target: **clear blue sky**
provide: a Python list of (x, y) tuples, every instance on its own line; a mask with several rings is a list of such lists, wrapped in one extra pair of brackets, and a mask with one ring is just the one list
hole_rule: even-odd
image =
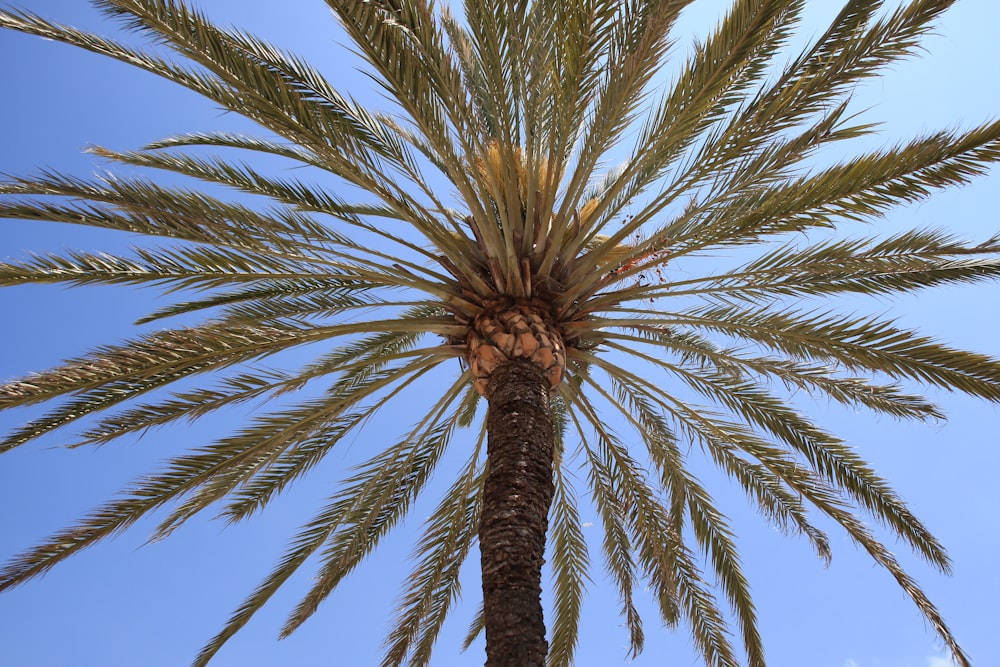
[[(376, 426), (253, 522), (225, 529), (219, 522), (194, 521), (166, 541), (143, 546), (154, 523), (144, 520), (123, 536), (92, 548), (38, 580), (0, 596), (0, 664), (9, 667), (156, 667), (186, 664), (280, 556), (286, 543), (347, 466), (391, 435), (399, 423)], [(997, 408), (959, 396), (937, 395), (951, 418), (942, 425), (912, 425), (814, 407), (811, 412), (858, 448), (895, 487), (946, 545), (956, 565), (953, 578), (939, 575), (900, 548), (899, 555), (939, 606), (977, 666), (1000, 665), (997, 601), (1000, 597), (1000, 498)], [(754, 592), (771, 667), (947, 667), (935, 637), (895, 583), (834, 530), (834, 564), (826, 570), (803, 541), (783, 539), (745, 508), (739, 495), (722, 486), (719, 499), (735, 525)], [(49, 166), (84, 176), (98, 166), (80, 150), (91, 143), (126, 150), (174, 133), (234, 127), (234, 121), (191, 94), (128, 67), (52, 42), (0, 31), (0, 172), (21, 174)], [(885, 124), (879, 138), (887, 142), (943, 127), (970, 126), (1000, 114), (1000, 4), (993, 0), (960, 0), (925, 46), (927, 53), (857, 91), (858, 106)], [(211, 437), (233, 423), (217, 420), (203, 426), (156, 431), (135, 442), (65, 452), (59, 436), (5, 455), (0, 461), (0, 557), (4, 559), (69, 523), (166, 456)], [(305, 571), (220, 653), (214, 665), (229, 667), (377, 664), (399, 583), (410, 567), (407, 557), (428, 503), (402, 528), (290, 640), (275, 641), (281, 622), (309, 581)], [(0, 291), (0, 378), (11, 378), (131, 334), (131, 321), (162, 303), (151, 290), (31, 288)], [(210, 15), (254, 31), (310, 58), (336, 85), (374, 107), (382, 104), (368, 81), (350, 68), (337, 27), (320, 0), (204, 0)], [(998, 285), (937, 290), (911, 298), (860, 304), (870, 312), (891, 313), (954, 345), (1000, 355)], [(901, 211), (878, 224), (888, 232), (918, 226), (942, 226), (980, 241), (1000, 230), (1000, 172), (990, 178)], [(586, 606), (578, 664), (584, 667), (627, 664), (627, 636), (616, 615), (617, 602), (598, 567)], [(23, 257), (30, 250), (122, 249), (130, 240), (45, 224), (0, 223), (0, 257)], [(474, 554), (463, 601), (437, 647), (433, 665), (483, 664), (482, 643), (462, 655), (457, 648), (479, 601)], [(635, 665), (697, 665), (684, 631), (661, 631), (651, 604), (647, 618), (647, 648)], [(81, 0), (21, 0), (20, 5), (79, 27), (110, 29)], [(696, 2), (684, 29), (703, 35), (714, 23), (720, 1)], [(809, 2), (807, 32), (815, 34), (840, 2)], [(27, 419), (27, 413), (0, 414), (0, 432)], [(583, 507), (595, 541), (600, 540), (594, 510)], [(678, 55), (691, 43), (686, 36), (676, 45)]]

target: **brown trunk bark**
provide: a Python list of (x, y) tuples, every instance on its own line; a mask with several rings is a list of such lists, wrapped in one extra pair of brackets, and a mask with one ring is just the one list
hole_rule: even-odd
[(488, 426), (488, 464), (480, 526), (480, 540), (487, 656), (486, 667), (544, 667), (548, 648), (541, 602), (541, 569), (543, 565), (548, 516), (553, 494), (553, 428), (548, 395), (550, 384), (542, 370), (526, 360), (513, 360), (499, 367), (492, 373), (486, 394), (489, 401)]

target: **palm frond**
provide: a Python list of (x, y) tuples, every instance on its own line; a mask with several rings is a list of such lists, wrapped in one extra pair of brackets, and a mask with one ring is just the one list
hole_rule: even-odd
[(458, 410), (446, 417), (446, 413), (468, 384), (463, 376), (446, 392), (425, 418), (405, 439), (383, 451), (361, 466), (356, 474), (349, 478), (335, 496), (336, 511), (330, 522), (338, 528), (331, 536), (321, 556), (322, 562), (314, 584), (286, 621), (281, 634), (286, 637), (311, 615), (339, 582), (376, 546), (379, 540), (399, 519), (424, 486), (448, 444), (457, 422)]
[[(4, 202), (0, 209), (0, 217), (27, 220), (47, 220), (92, 226), (193, 242), (239, 248), (291, 259), (318, 261), (318, 253), (331, 238), (331, 231), (304, 214), (286, 209), (275, 209), (262, 213), (241, 205), (227, 203), (202, 193), (177, 188), (169, 189), (144, 180), (118, 178), (111, 175), (97, 181), (86, 181), (54, 173), (44, 173), (37, 179), (17, 179), (0, 184), (0, 194), (25, 197)], [(32, 196), (71, 198), (89, 203), (72, 205), (48, 204), (43, 200), (26, 198)]]
[(8, 435), (0, 446), (0, 451), (5, 451), (95, 411), (102, 410), (182, 378), (252, 360), (304, 342), (309, 338), (304, 330), (290, 326), (233, 326), (207, 325), (202, 327), (161, 332), (140, 338), (127, 345), (101, 347), (89, 355), (71, 360), (49, 372), (35, 374), (0, 385), (0, 406), (9, 407), (35, 404), (58, 397), (75, 394), (76, 398)]
[[(803, 399), (816, 398), (905, 420), (943, 420), (944, 410), (912, 389), (917, 384), (1000, 402), (1000, 359), (954, 348), (886, 317), (838, 311), (837, 299), (885, 298), (940, 286), (969, 285), (1000, 279), (1000, 235), (969, 242), (941, 229), (842, 231), (987, 174), (1000, 159), (1000, 119), (925, 134), (877, 148), (852, 149), (854, 139), (871, 143), (877, 123), (853, 110), (858, 84), (913, 54), (953, 0), (909, 0), (884, 11), (882, 0), (846, 0), (825, 31), (781, 64), (805, 9), (804, 0), (736, 0), (708, 34), (680, 56), (670, 80), (657, 78), (679, 46), (676, 29), (692, 0), (465, 1), (440, 8), (431, 0), (326, 0), (384, 98), (373, 104), (345, 93), (305, 59), (254, 35), (215, 23), (185, 0), (94, 0), (94, 6), (125, 29), (115, 40), (56, 23), (26, 11), (0, 9), (0, 26), (105, 55), (171, 82), (252, 123), (261, 136), (214, 129), (170, 136), (135, 150), (88, 149), (115, 170), (81, 178), (53, 169), (0, 181), (0, 218), (70, 224), (137, 236), (135, 249), (118, 252), (40, 252), (0, 262), (0, 286), (32, 285), (151, 287), (171, 298), (138, 320), (145, 328), (175, 317), (182, 323), (73, 356), (52, 368), (0, 384), (0, 408), (43, 408), (0, 440), (0, 452), (80, 424), (69, 446), (99, 445), (254, 402), (258, 410), (243, 423), (173, 456), (76, 523), (12, 559), (0, 573), (0, 590), (18, 585), (161, 509), (156, 540), (210, 508), (226, 523), (249, 519), (344, 445), (431, 383), (426, 412), (387, 446), (372, 447), (292, 540), (282, 557), (197, 656), (204, 666), (307, 560), (316, 560), (317, 574), (281, 629), (282, 638), (303, 624), (412, 509), (463, 428), (479, 439), (426, 521), (386, 644), (382, 665), (425, 665), (462, 588), (459, 575), (490, 507), (482, 492), (490, 397), (484, 368), (525, 361), (545, 370), (553, 425), (554, 499), (547, 511), (552, 594), (548, 667), (568, 667), (577, 655), (590, 560), (575, 485), (578, 463), (603, 529), (602, 556), (635, 657), (646, 642), (639, 595), (648, 591), (667, 627), (683, 622), (706, 665), (765, 665), (757, 614), (732, 527), (697, 470), (705, 462), (736, 483), (770, 526), (806, 539), (822, 560), (831, 560), (830, 539), (815, 518), (834, 522), (896, 580), (963, 667), (971, 663), (937, 609), (861, 516), (870, 516), (915, 553), (946, 573), (951, 563), (941, 544), (857, 452), (811, 417)], [(490, 622), (482, 610), (471, 622), (466, 648)]]
[[(682, 414), (672, 413), (672, 417), (693, 441), (704, 442), (708, 452), (719, 467), (739, 483), (764, 516), (780, 529), (786, 532), (794, 530), (808, 538), (819, 556), (829, 562), (832, 556), (828, 537), (811, 523), (801, 497), (785, 486), (785, 482), (761, 465), (750, 462), (736, 453), (734, 445), (718, 435), (722, 431), (711, 428), (704, 422), (684, 421)], [(623, 404), (631, 408), (642, 429), (650, 455), (658, 467), (665, 486), (671, 489), (675, 484), (673, 479), (685, 469), (683, 458), (675, 443), (676, 437), (656, 409), (663, 404), (662, 399), (624, 378), (613, 377), (612, 381)], [(741, 430), (735, 425), (727, 425), (726, 432)], [(683, 502), (683, 494), (679, 493), (679, 499)]]
[(710, 329), (760, 344), (785, 353), (795, 358), (831, 361), (846, 369), (882, 373), (894, 378), (908, 378), (944, 388), (953, 388), (993, 401), (1000, 399), (1000, 363), (985, 355), (956, 350), (913, 332), (898, 328), (893, 323), (865, 317), (850, 318), (827, 313), (812, 314), (780, 313), (758, 308), (752, 314), (736, 307), (710, 306), (679, 319), (698, 328)]
[[(430, 5), (420, 2), (395, 3), (381, 0), (365, 3), (354, 3), (326, 0), (367, 60), (381, 76), (380, 82), (408, 114), (436, 152), (439, 163), (447, 165), (449, 177), (464, 194), (472, 194), (468, 182), (463, 175), (463, 157), (473, 154), (468, 145), (456, 146), (456, 142), (464, 142), (474, 136), (474, 115), (467, 105), (460, 69), (444, 46), (444, 39), (434, 20)], [(455, 137), (452, 127), (459, 131)]]
[[(750, 0), (735, 4), (704, 45), (697, 45), (694, 53), (684, 65), (670, 92), (649, 115), (643, 124), (633, 155), (627, 160), (614, 188), (605, 193), (597, 210), (591, 218), (594, 224), (617, 215), (623, 206), (659, 179), (684, 151), (691, 146), (704, 131), (711, 127), (742, 99), (741, 93), (767, 72), (766, 65), (787, 38), (801, 11), (802, 2), (773, 2)], [(610, 238), (607, 247), (612, 247), (630, 236), (645, 220), (645, 216), (623, 227)]]
[[(266, 505), (272, 497), (300, 478), (321, 461), (334, 446), (348, 433), (371, 418), (394, 398), (433, 367), (428, 361), (418, 358), (417, 363), (411, 363), (405, 367), (374, 373), (363, 381), (339, 383), (329, 393), (340, 400), (341, 406), (337, 410), (333, 428), (296, 443), (268, 461), (250, 476), (246, 474), (225, 489), (227, 503), (220, 515), (231, 521), (243, 520)], [(388, 386), (392, 387), (384, 396), (354, 413), (345, 413), (344, 409), (355, 404)], [(223, 494), (216, 491), (220, 499)]]
[[(746, 579), (739, 564), (739, 558), (733, 535), (707, 493), (691, 475), (687, 474), (679, 453), (673, 443), (674, 437), (661, 421), (645, 409), (645, 418), (635, 416), (625, 408), (625, 401), (618, 400), (606, 391), (595, 386), (598, 393), (621, 411), (626, 420), (641, 434), (648, 450), (659, 468), (664, 486), (674, 504), (687, 505), (687, 513), (695, 537), (714, 569), (719, 585), (728, 597), (743, 634), (744, 644), (751, 665), (764, 665), (763, 648), (757, 628), (756, 614)], [(654, 427), (647, 432), (649, 426)]]
[(414, 555), (422, 558), (408, 579), (411, 584), (399, 603), (398, 615), (387, 638), (387, 648), (382, 663), (383, 667), (402, 664), (409, 654), (408, 664), (413, 666), (429, 664), (431, 649), (447, 614), (460, 592), (459, 573), (477, 534), (478, 517), (481, 506), (480, 492), (483, 476), (480, 458), (486, 433), (483, 429), (467, 466), (447, 493), (426, 523), (427, 527)]
[(551, 625), (548, 667), (567, 667), (572, 664), (579, 639), (580, 616), (589, 566), (589, 556), (578, 511), (575, 491), (562, 465), (557, 464), (554, 473), (555, 490), (553, 501), (551, 522), (551, 557), (553, 576), (554, 617)]
[[(931, 563), (947, 571), (951, 564), (942, 546), (916, 518), (882, 479), (842, 442), (823, 431), (766, 392), (749, 383), (732, 380), (721, 374), (687, 373), (675, 366), (660, 362), (661, 366), (700, 393), (727, 407), (750, 426), (761, 429), (782, 441), (793, 450), (802, 453), (820, 475), (852, 497), (886, 524)], [(660, 391), (666, 402), (676, 404), (673, 410), (682, 414), (693, 412), (683, 402)], [(648, 361), (656, 363), (651, 357), (644, 357)], [(606, 366), (605, 362), (591, 361)], [(633, 383), (640, 380), (632, 376)]]

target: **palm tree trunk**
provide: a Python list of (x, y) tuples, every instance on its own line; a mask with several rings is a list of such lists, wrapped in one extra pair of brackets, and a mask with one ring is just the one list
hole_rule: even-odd
[(548, 648), (541, 602), (541, 577), (549, 510), (553, 495), (553, 427), (548, 394), (550, 385), (542, 369), (527, 361), (513, 360), (499, 367), (492, 373), (486, 393), (489, 400), (488, 427), (488, 464), (480, 526), (480, 540), (487, 654), (487, 667), (544, 667)]

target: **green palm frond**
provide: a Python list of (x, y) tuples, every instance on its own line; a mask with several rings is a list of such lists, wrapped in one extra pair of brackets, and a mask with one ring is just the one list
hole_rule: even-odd
[[(667, 544), (650, 544), (640, 548), (641, 561), (656, 590), (663, 617), (669, 621), (676, 618), (679, 612), (685, 614), (692, 629), (694, 638), (707, 664), (737, 664), (734, 651), (725, 632), (725, 621), (712, 596), (703, 586), (702, 574), (683, 545), (680, 532), (686, 522), (673, 512), (668, 520), (664, 505), (656, 501), (651, 490), (642, 497), (629, 498), (629, 503), (640, 503), (636, 513), (652, 525), (636, 525), (638, 536), (659, 535)], [(728, 529), (717, 524), (720, 517), (708, 501), (707, 507), (690, 495), (691, 480), (681, 480), (668, 469), (664, 485), (670, 492), (670, 501), (686, 505), (697, 541), (711, 557), (723, 590), (728, 595), (744, 632), (745, 647), (752, 664), (762, 664), (763, 654), (756, 628), (756, 620), (745, 579), (737, 563), (733, 562), (735, 547), (728, 538)], [(590, 419), (604, 442), (602, 449), (612, 454), (614, 459), (611, 470), (620, 469), (625, 473), (624, 485), (638, 490), (645, 482), (638, 466), (604, 428), (596, 426), (593, 415)], [(593, 387), (606, 399), (612, 398), (592, 380)], [(638, 421), (629, 415), (633, 425), (641, 427)], [(678, 601), (688, 608), (677, 610)], [(595, 415), (591, 406), (590, 414)]]
[[(308, 560), (316, 573), (280, 636), (295, 632), (409, 513), (466, 434), (478, 439), (427, 518), (385, 647), (382, 666), (431, 664), (433, 647), (462, 590), (460, 572), (476, 541), (491, 464), (485, 448), (491, 395), (483, 366), (527, 362), (545, 370), (553, 425), (554, 500), (546, 507), (551, 595), (547, 665), (568, 667), (577, 654), (591, 559), (576, 482), (583, 479), (603, 529), (600, 547), (634, 657), (646, 643), (640, 595), (649, 591), (666, 626), (684, 625), (707, 666), (766, 665), (755, 606), (732, 526), (696, 467), (708, 461), (741, 490), (770, 526), (804, 539), (827, 563), (832, 556), (828, 525), (838, 526), (898, 582), (962, 666), (971, 664), (937, 609), (861, 515), (943, 572), (951, 567), (943, 546), (856, 450), (811, 417), (803, 395), (904, 420), (942, 420), (945, 414), (915, 384), (1000, 402), (1000, 359), (956, 348), (859, 307), (860, 298), (897, 296), (935, 287), (991, 282), (1000, 277), (1000, 236), (967, 241), (944, 229), (849, 229), (984, 175), (1000, 160), (1000, 119), (870, 148), (876, 125), (851, 102), (860, 83), (913, 54), (953, 0), (911, 0), (885, 12), (881, 0), (849, 0), (820, 35), (782, 64), (807, 6), (802, 0), (736, 0), (705, 38), (683, 53), (675, 30), (691, 0), (597, 0), (436, 3), (426, 0), (326, 0), (384, 98), (374, 105), (345, 93), (306, 60), (247, 32), (221, 27), (183, 0), (94, 0), (95, 7), (122, 26), (122, 38), (104, 38), (18, 10), (0, 9), (0, 26), (110, 56), (168, 80), (255, 124), (259, 135), (221, 130), (183, 133), (132, 150), (88, 149), (108, 170), (85, 178), (52, 169), (0, 181), (0, 218), (73, 224), (134, 237), (130, 252), (43, 252), (0, 261), (0, 285), (152, 287), (170, 299), (139, 318), (140, 333), (0, 385), (0, 409), (38, 409), (0, 440), (0, 453), (76, 426), (68, 446), (102, 445), (253, 402), (253, 417), (180, 453), (72, 526), (16, 556), (0, 572), (0, 590), (18, 585), (155, 512), (157, 540), (207, 510), (231, 524), (254, 516), (350, 440), (365, 441), (365, 461), (333, 488), (272, 569), (194, 661), (204, 666)], [(370, 427), (421, 392), (429, 396), (425, 411), (390, 444), (369, 442)], [(472, 621), (466, 648), (489, 624), (483, 611)]]
[[(428, 370), (424, 360), (424, 368), (417, 364), (411, 364), (404, 368), (375, 374), (363, 381), (352, 382), (347, 385), (354, 394), (339, 398), (345, 406), (354, 406), (359, 400), (390, 383), (396, 384), (386, 396), (354, 413), (343, 414), (343, 408), (339, 408), (334, 430), (300, 441), (277, 457), (273, 457), (253, 478), (239, 481), (239, 488), (227, 489), (228, 503), (221, 515), (230, 520), (242, 520), (253, 512), (264, 507), (272, 497), (306, 473), (323, 459), (332, 447), (348, 433), (372, 417), (373, 413), (382, 407)], [(349, 390), (338, 387), (343, 393)], [(401, 381), (397, 378), (410, 376)]]
[(429, 664), (432, 647), (451, 606), (460, 593), (459, 571), (470, 550), (476, 534), (481, 501), (482, 472), (480, 458), (486, 434), (483, 430), (468, 465), (428, 520), (426, 529), (414, 555), (421, 557), (417, 567), (409, 578), (412, 583), (400, 603), (399, 615), (387, 640), (387, 649), (383, 661), (384, 665), (401, 665), (409, 654), (408, 664), (416, 666)]
[(835, 363), (848, 370), (881, 373), (894, 378), (908, 378), (949, 389), (956, 389), (991, 400), (1000, 398), (1000, 372), (993, 359), (985, 355), (960, 351), (873, 317), (854, 317), (828, 313), (780, 313), (758, 308), (751, 313), (734, 306), (708, 306), (683, 316), (683, 320), (699, 328), (714, 330), (782, 352), (794, 358), (821, 360)]
[(49, 254), (18, 263), (0, 263), (0, 280), (5, 285), (37, 283), (67, 283), (74, 286), (94, 284), (151, 285), (163, 287), (166, 292), (186, 290), (205, 290), (243, 283), (264, 283), (270, 281), (297, 281), (304, 285), (309, 284), (303, 277), (312, 274), (318, 289), (355, 286), (361, 289), (382, 287), (381, 283), (366, 283), (360, 279), (345, 280), (340, 272), (318, 267), (307, 260), (296, 262), (288, 258), (277, 258), (261, 253), (226, 248), (202, 246), (152, 250), (134, 247), (134, 257), (130, 257), (70, 251), (62, 255)]
[[(761, 465), (749, 462), (735, 451), (733, 444), (715, 435), (716, 431), (707, 427), (708, 423), (687, 423), (675, 414), (678, 430), (690, 434), (692, 440), (704, 443), (710, 456), (731, 478), (736, 479), (764, 516), (786, 532), (793, 530), (807, 537), (819, 555), (829, 562), (832, 557), (827, 536), (812, 524), (801, 498), (778, 477)], [(676, 444), (676, 437), (657, 410), (660, 401), (643, 387), (637, 386), (622, 378), (615, 378), (612, 382), (616, 389), (621, 403), (629, 407), (642, 427), (647, 446), (667, 488), (681, 487), (675, 502), (684, 502), (683, 490), (692, 480), (677, 480), (678, 471), (684, 471), (684, 459)], [(738, 432), (740, 427), (726, 425)]]
[[(624, 205), (662, 176), (664, 171), (707, 129), (724, 116), (741, 98), (740, 93), (766, 73), (766, 64), (785, 40), (801, 9), (801, 2), (785, 3), (751, 1), (736, 3), (706, 43), (698, 46), (696, 52), (684, 66), (669, 95), (649, 115), (636, 142), (637, 149), (626, 163), (614, 186), (602, 197), (608, 204), (607, 210), (594, 216), (595, 221), (617, 216)], [(616, 244), (634, 232), (633, 225), (626, 225), (613, 239)]]
[(347, 480), (334, 499), (335, 512), (328, 521), (336, 528), (321, 556), (322, 563), (314, 585), (292, 613), (281, 632), (284, 637), (290, 634), (315, 611), (318, 605), (349, 572), (376, 546), (378, 541), (404, 513), (426, 482), (449, 442), (458, 421), (460, 410), (453, 410), (449, 417), (446, 413), (469, 383), (463, 376), (446, 392), (429, 414), (404, 440), (378, 454), (358, 469), (358, 473)]
[(53, 370), (12, 381), (0, 386), (0, 406), (11, 407), (35, 404), (61, 396), (76, 395), (71, 401), (9, 435), (0, 447), (6, 450), (78, 419), (94, 411), (102, 410), (184, 377), (254, 359), (303, 342), (304, 330), (288, 326), (281, 327), (223, 326), (216, 325), (157, 333), (122, 346), (105, 346), (87, 356), (72, 360)]
[(555, 487), (550, 521), (552, 538), (551, 544), (552, 578), (554, 589), (554, 617), (552, 623), (548, 667), (564, 667), (572, 664), (579, 639), (581, 610), (588, 577), (590, 558), (577, 505), (577, 495), (571, 480), (565, 470), (565, 432), (569, 425), (565, 415), (565, 404), (558, 396), (555, 401), (555, 415), (557, 424), (554, 477)]
[[(720, 586), (727, 595), (742, 632), (744, 644), (750, 664), (764, 665), (764, 650), (757, 628), (756, 614), (747, 580), (740, 567), (738, 551), (733, 540), (734, 535), (709, 495), (696, 479), (685, 473), (685, 466), (674, 435), (656, 412), (651, 401), (640, 393), (630, 392), (626, 385), (612, 380), (612, 384), (616, 385), (618, 396), (611, 401), (631, 411), (623, 412), (643, 436), (647, 448), (660, 473), (664, 488), (670, 491), (672, 505), (686, 505), (694, 535), (702, 549), (710, 559)], [(817, 532), (802, 517), (801, 505), (790, 510), (783, 506), (787, 514), (794, 515), (798, 509), (799, 527), (815, 541)], [(678, 523), (683, 520), (676, 509), (674, 515)], [(748, 491), (756, 487), (744, 485)], [(613, 398), (605, 393), (605, 398)]]

